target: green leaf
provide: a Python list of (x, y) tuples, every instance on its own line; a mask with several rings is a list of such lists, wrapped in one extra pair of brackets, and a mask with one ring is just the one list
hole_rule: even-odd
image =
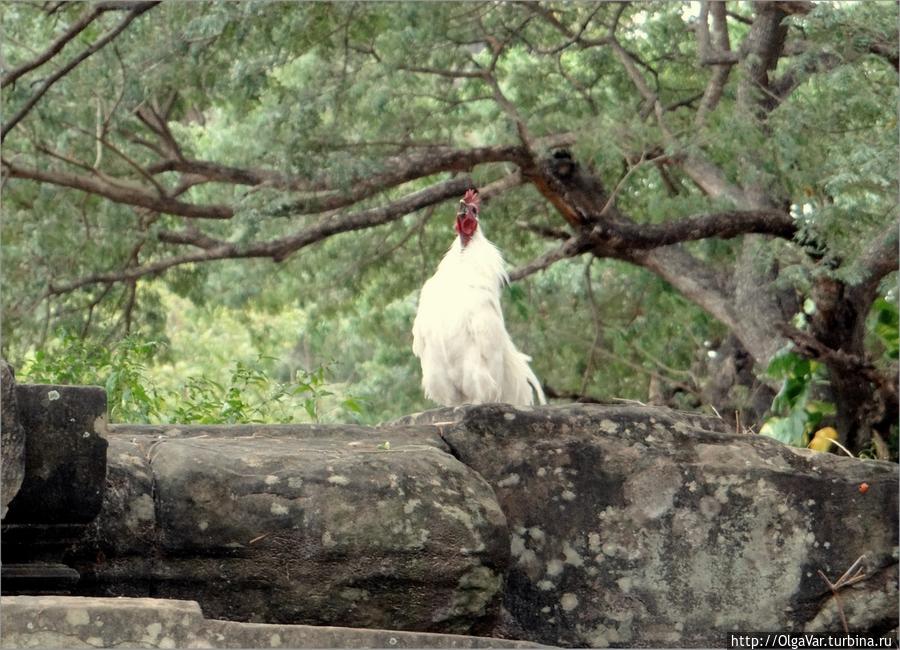
[(875, 314), (875, 320), (874, 333), (881, 341), (885, 348), (885, 354), (892, 359), (900, 359), (900, 312), (895, 304), (883, 298), (878, 298), (873, 305), (873, 310)]
[(805, 446), (804, 442), (805, 428), (805, 418), (795, 413), (788, 417), (775, 417), (768, 419), (761, 429), (760, 434), (770, 437), (792, 446), (800, 447)]
[(777, 379), (782, 379), (790, 376), (796, 363), (799, 358), (797, 354), (786, 348), (778, 352), (771, 360), (767, 368), (767, 374), (771, 377)]
[(824, 416), (831, 416), (836, 415), (837, 411), (836, 405), (830, 402), (815, 400), (811, 400), (806, 405), (806, 410), (811, 413), (818, 413)]
[(350, 397), (343, 400), (342, 404), (344, 408), (345, 408), (355, 413), (362, 413), (362, 408), (360, 404), (354, 398)]
[(311, 418), (315, 421), (318, 421), (316, 404), (315, 400), (311, 399), (306, 399), (303, 404), (304, 408), (309, 416)]

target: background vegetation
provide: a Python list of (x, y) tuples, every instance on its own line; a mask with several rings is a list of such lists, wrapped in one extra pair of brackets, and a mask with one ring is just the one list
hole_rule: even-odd
[(406, 3), (171, 2), (7, 2), (3, 4), (3, 352), (23, 380), (103, 383), (109, 388), (113, 419), (136, 421), (379, 421), (426, 408), (409, 336), (418, 290), (452, 240), (453, 203), (469, 183), (483, 188), (483, 227), (514, 268), (504, 307), (511, 334), (556, 399), (636, 400), (716, 413), (742, 430), (760, 431), (801, 446), (820, 425), (834, 424), (844, 444), (857, 453), (896, 457), (897, 263), (897, 6), (895, 2)]

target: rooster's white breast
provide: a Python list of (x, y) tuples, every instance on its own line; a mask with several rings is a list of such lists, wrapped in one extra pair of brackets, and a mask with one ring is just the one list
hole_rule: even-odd
[(423, 286), (413, 327), (413, 351), (421, 361), (423, 376), (422, 383), (426, 397), (444, 405), (476, 404), (490, 402), (502, 402), (518, 405), (533, 405), (535, 393), (542, 404), (545, 400), (539, 382), (528, 365), (529, 357), (518, 351), (507, 333), (500, 305), (500, 290), (506, 279), (502, 257), (496, 247), (483, 236), (479, 228), (464, 248), (458, 237), (442, 260), (436, 272)]

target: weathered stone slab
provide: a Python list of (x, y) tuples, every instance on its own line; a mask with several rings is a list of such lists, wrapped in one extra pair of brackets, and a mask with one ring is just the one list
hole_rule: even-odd
[(761, 436), (724, 433), (715, 420), (646, 407), (577, 405), (536, 409), (487, 405), (421, 414), (406, 422), (435, 422), (455, 455), (492, 483), (510, 526), (512, 561), (505, 583), (504, 603), (521, 638), (572, 646), (723, 646), (730, 631), (842, 631), (836, 604), (818, 571), (835, 580), (863, 554), (868, 578), (840, 594), (851, 630), (879, 634), (897, 627), (898, 465), (797, 450)]
[(330, 627), (251, 624), (205, 619), (197, 602), (143, 598), (119, 598), (31, 597), (22, 596), (0, 598), (1, 648), (54, 647), (77, 648), (118, 647), (143, 648), (489, 648), (516, 648), (539, 647), (533, 644), (468, 636)]
[(897, 627), (897, 465), (795, 450), (763, 437), (728, 433), (719, 419), (646, 407), (582, 405), (525, 409), (485, 405), (417, 414), (381, 428), (345, 426), (111, 426), (107, 493), (92, 535), (70, 555), (84, 576), (78, 588), (82, 595), (150, 595), (199, 600), (208, 616), (258, 623), (309, 623), (427, 631), (480, 633), (571, 646), (722, 646), (731, 631), (840, 632), (839, 606), (817, 571), (835, 580), (859, 557), (865, 555), (866, 579), (841, 591), (840, 598), (852, 631), (878, 634)]
[[(86, 525), (99, 513), (106, 481), (106, 442), (102, 435), (105, 429), (106, 393), (98, 387), (39, 385), (17, 385), (15, 389), (16, 416), (24, 438), (24, 474), (20, 487), (11, 500), (2, 525), (2, 568), (0, 572), (4, 593), (67, 593), (79, 578), (76, 571), (62, 563), (65, 550), (84, 533)], [(4, 446), (3, 453), (5, 464), (7, 451)]]
[(3, 592), (9, 594), (53, 594), (68, 595), (80, 577), (76, 571), (70, 567), (61, 563), (47, 562), (36, 562), (24, 564), (11, 564), (7, 561), (3, 563), (0, 577)]
[(106, 478), (106, 441), (102, 436), (106, 426), (106, 392), (100, 387), (25, 384), (15, 386), (19, 420), (25, 432), (25, 475), (20, 489), (10, 504), (4, 524), (82, 524), (90, 522), (100, 510)]
[(0, 519), (5, 518), (9, 504), (20, 488), (25, 473), (25, 435), (19, 420), (16, 396), (16, 386), (15, 377), (12, 369), (5, 360), (0, 359)]
[(505, 519), (487, 482), (448, 453), (438, 435), (429, 427), (381, 429), (346, 426), (136, 427), (110, 426), (109, 481), (106, 500), (91, 537), (70, 556), (84, 576), (79, 593), (197, 599), (210, 616), (245, 621), (332, 624), (465, 633), (491, 626), (510, 549)]

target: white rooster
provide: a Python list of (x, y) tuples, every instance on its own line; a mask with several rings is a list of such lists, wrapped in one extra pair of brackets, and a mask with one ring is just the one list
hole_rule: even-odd
[(423, 377), (422, 383), (426, 397), (445, 406), (499, 402), (520, 406), (533, 404), (535, 393), (540, 404), (547, 403), (539, 382), (529, 365), (530, 357), (518, 351), (507, 333), (500, 304), (501, 289), (508, 281), (501, 253), (482, 233), (478, 219), (480, 201), (477, 190), (468, 190), (461, 201), (455, 226), (458, 236), (440, 263), (436, 272), (423, 286), (413, 327), (413, 352), (421, 361)]

